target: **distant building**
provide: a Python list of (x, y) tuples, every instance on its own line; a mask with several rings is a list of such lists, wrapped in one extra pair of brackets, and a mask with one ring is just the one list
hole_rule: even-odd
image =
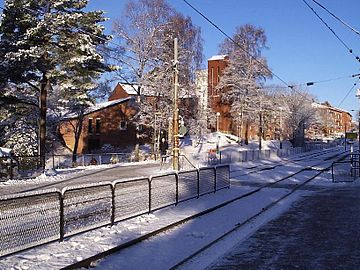
[(327, 102), (322, 103), (314, 103), (311, 105), (317, 109), (317, 121), (313, 124), (309, 128), (306, 133), (307, 137), (314, 139), (323, 138), (339, 138), (344, 135), (346, 131), (351, 131), (354, 127), (352, 120), (352, 115), (348, 111), (335, 107), (331, 106), (331, 104)]

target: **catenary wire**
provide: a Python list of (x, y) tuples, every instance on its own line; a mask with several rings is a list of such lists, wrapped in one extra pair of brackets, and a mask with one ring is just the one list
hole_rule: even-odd
[(349, 90), (341, 101), (338, 105), (337, 107), (340, 107), (345, 100), (351, 92), (355, 87), (357, 84), (357, 82), (355, 82), (351, 88)]
[(347, 49), (350, 54), (354, 55), (357, 61), (360, 61), (360, 58), (354, 54), (352, 49), (348, 46), (330, 26), (325, 21), (314, 9), (314, 8), (310, 6), (306, 0), (302, 0), (305, 4), (316, 16), (332, 33), (346, 49)]
[(224, 31), (217, 25), (213, 22), (205, 15), (200, 11), (192, 5), (186, 0), (183, 0), (186, 4), (202, 17), (207, 21), (214, 27), (230, 40), (235, 44), (243, 51), (255, 61), (270, 72), (272, 75), (278, 79), (284, 84), (288, 87), (291, 88), (288, 83), (279, 76), (272, 71), (266, 66), (254, 57), (238, 43)]
[[(289, 85), (280, 77), (261, 63), (261, 62), (254, 58), (251, 54), (241, 47), (241, 45), (239, 44), (234, 40), (219, 27), (208, 18), (202, 13), (188, 2), (189, 1), (183, 0), (187, 5), (188, 5), (218, 30), (241, 49), (257, 62), (264, 67), (283, 83), (287, 86), (283, 88), (290, 88), (295, 91), (294, 86), (308, 85), (312, 85), (316, 83), (321, 83), (351, 77), (359, 76), (360, 74), (355, 74), (350, 76), (346, 76), (330, 79), (320, 81), (304, 83), (296, 85)], [(86, 34), (88, 34), (103, 40), (118, 47), (122, 46), (108, 39), (104, 38), (100, 36), (86, 31), (80, 28), (76, 27), (73, 27), (76, 29)], [(356, 83), (355, 83), (351, 89), (343, 99), (340, 103), (339, 107), (342, 103), (346, 98), (354, 87), (355, 87)], [(32, 12), (36, 12), (35, 11), (26, 7), (22, 7)], [(0, 6), (1, 10), (5, 11), (5, 8), (4, 8)], [(126, 56), (133, 59), (134, 60), (131, 56)], [(308, 3), (304, 0), (303, 0), (306, 4)], [(110, 57), (111, 58), (115, 59), (116, 58)], [(317, 13), (314, 10), (315, 14)], [(313, 10), (310, 6), (309, 7)], [(298, 92), (301, 94), (303, 93)]]
[(339, 17), (329, 10), (323, 5), (318, 2), (319, 1), (313, 0), (312, 1), (323, 9), (327, 12), (333, 17), (346, 27), (358, 35), (360, 35), (360, 32), (350, 25), (343, 20)]

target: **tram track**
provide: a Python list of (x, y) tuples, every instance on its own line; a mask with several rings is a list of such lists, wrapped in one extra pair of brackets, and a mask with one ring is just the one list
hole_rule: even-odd
[[(290, 174), (276, 181), (262, 185), (246, 193), (218, 205), (182, 219), (168, 225), (159, 229), (146, 234), (105, 251), (75, 263), (67, 266), (61, 269), (77, 269), (83, 267), (90, 267), (95, 262), (103, 259), (108, 256), (119, 252), (140, 243), (145, 240), (158, 235), (193, 220), (211, 213), (215, 211), (220, 210), (226, 206), (255, 194), (266, 188), (272, 187), (279, 183), (280, 183), (307, 171), (314, 171), (315, 173), (312, 177), (299, 184), (288, 185), (288, 188), (293, 187), (288, 193), (265, 207), (259, 212), (255, 214), (245, 221), (244, 222), (240, 222), (230, 230), (223, 235), (217, 238), (206, 245), (181, 261), (172, 267), (171, 269), (175, 269), (190, 260), (228, 235), (244, 226), (269, 209), (285, 199), (297, 190), (301, 188), (330, 168), (330, 166), (321, 169), (315, 167), (325, 162), (336, 158), (341, 159), (341, 155), (345, 152), (341, 152), (326, 158), (322, 161), (316, 164), (310, 166), (306, 166), (298, 171)], [(329, 151), (322, 154), (323, 155), (329, 154)], [(305, 160), (308, 157), (304, 157)]]

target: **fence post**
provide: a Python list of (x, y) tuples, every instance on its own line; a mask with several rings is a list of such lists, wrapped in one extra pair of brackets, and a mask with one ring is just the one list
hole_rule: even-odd
[(201, 197), (200, 196), (200, 173), (199, 169), (196, 169), (197, 175), (197, 198)]
[(111, 222), (111, 226), (113, 226), (115, 222), (115, 187), (116, 185), (111, 184), (112, 198), (112, 207)]
[(99, 155), (99, 165), (103, 164), (102, 163), (102, 159), (100, 153)]
[(214, 193), (216, 193), (217, 183), (217, 173), (216, 166), (213, 168), (214, 172)]
[(82, 165), (85, 166), (85, 155), (82, 155)]
[(149, 189), (149, 195), (148, 193), (149, 197), (149, 215), (151, 212), (151, 185), (152, 177), (150, 177), (149, 179), (148, 177)]
[(53, 170), (55, 170), (55, 156), (53, 152), (52, 154), (52, 160)]
[(221, 165), (222, 161), (222, 152), (220, 150), (220, 155), (219, 162)]
[(64, 197), (62, 192), (59, 192), (60, 208), (60, 241), (61, 243), (64, 239), (64, 228), (65, 224), (64, 219)]
[(179, 191), (179, 180), (178, 173), (175, 173), (176, 187), (176, 201), (175, 205), (177, 205), (179, 200), (179, 193), (178, 195)]
[(334, 163), (332, 163), (332, 182), (334, 182)]

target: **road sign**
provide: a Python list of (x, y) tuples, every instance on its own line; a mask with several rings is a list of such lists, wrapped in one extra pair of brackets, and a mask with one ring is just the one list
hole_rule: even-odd
[(348, 139), (357, 139), (358, 135), (356, 132), (346, 132), (345, 137)]

